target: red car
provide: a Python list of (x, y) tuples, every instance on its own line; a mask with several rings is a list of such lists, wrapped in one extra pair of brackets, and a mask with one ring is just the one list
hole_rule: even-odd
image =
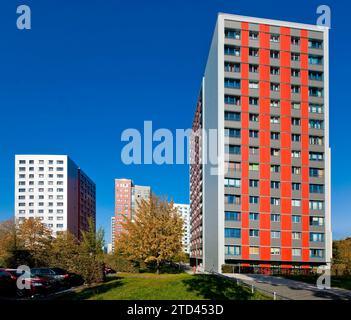
[(3, 269), (0, 269), (0, 297), (10, 297), (15, 296), (16, 292), (16, 279), (8, 272)]
[(40, 277), (36, 275), (31, 274), (30, 276), (23, 279), (23, 283), (28, 285), (30, 289), (21, 289), (17, 288), (17, 279), (24, 273), (20, 273), (15, 269), (5, 269), (4, 271), (10, 274), (15, 281), (17, 291), (16, 289), (17, 296), (21, 297), (26, 296), (32, 296), (40, 294), (44, 294), (49, 293), (52, 287), (52, 281), (49, 279), (44, 277)]

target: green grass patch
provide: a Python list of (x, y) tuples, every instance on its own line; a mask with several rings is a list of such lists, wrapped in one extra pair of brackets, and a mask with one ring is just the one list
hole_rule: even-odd
[(238, 285), (232, 280), (222, 278), (212, 275), (190, 275), (185, 273), (179, 274), (156, 274), (144, 273), (140, 274), (136, 273), (122, 273), (115, 277), (111, 277), (107, 282), (88, 288), (81, 289), (76, 292), (64, 295), (59, 299), (68, 300), (166, 300), (226, 300), (230, 299), (237, 300), (254, 300), (271, 299), (257, 292), (253, 294), (249, 289)]

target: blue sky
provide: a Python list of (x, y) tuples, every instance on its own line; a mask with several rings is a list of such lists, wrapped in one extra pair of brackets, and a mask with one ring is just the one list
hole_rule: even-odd
[[(332, 152), (332, 217), (334, 237), (339, 238), (351, 234), (351, 170), (347, 169), (351, 154), (348, 121), (351, 117), (351, 108), (346, 96), (350, 90), (347, 80), (351, 72), (350, 56), (351, 48), (348, 31), (350, 4), (345, 3), (296, 0), (278, 4), (274, 1), (210, 0), (147, 1), (87, 0), (66, 1), (46, 0), (2, 0), (0, 6), (0, 221), (9, 218), (13, 215), (14, 154), (18, 153), (69, 154), (97, 184), (97, 223), (104, 227), (109, 241), (109, 225), (114, 205), (114, 177), (130, 177), (138, 184), (151, 185), (156, 194), (172, 196), (176, 202), (188, 202), (188, 168), (184, 165), (166, 165), (124, 166), (120, 160), (120, 152), (124, 144), (120, 141), (121, 132), (126, 128), (136, 128), (142, 130), (144, 120), (152, 120), (154, 128), (189, 128), (191, 122), (217, 13), (223, 12), (315, 24), (317, 5), (328, 4), (332, 12), (332, 28), (330, 34), (330, 133)], [(32, 31), (20, 31), (16, 29), (16, 7), (20, 4), (28, 4), (32, 10)]]

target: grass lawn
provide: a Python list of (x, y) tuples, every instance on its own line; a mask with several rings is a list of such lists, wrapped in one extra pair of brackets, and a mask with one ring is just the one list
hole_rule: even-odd
[[(331, 276), (331, 287), (336, 287), (351, 290), (351, 277), (349, 276)], [(293, 280), (300, 281), (313, 284), (316, 284), (318, 276), (320, 275), (285, 275), (281, 277), (284, 277)]]
[(228, 299), (247, 300), (260, 299), (271, 299), (258, 293), (252, 294), (249, 289), (236, 285), (235, 282), (212, 275), (190, 275), (185, 273), (177, 274), (164, 274), (136, 273), (132, 274), (125, 273), (121, 273), (117, 276), (111, 277), (107, 282), (90, 288), (85, 288), (73, 293), (67, 294), (59, 298), (65, 300), (130, 300), (200, 300), (207, 299), (211, 300)]

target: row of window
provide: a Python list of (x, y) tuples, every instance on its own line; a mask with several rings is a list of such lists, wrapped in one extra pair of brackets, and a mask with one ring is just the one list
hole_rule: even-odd
[[(226, 245), (225, 248), (225, 255), (228, 256), (240, 256), (241, 254), (241, 246), (235, 245)], [(324, 256), (324, 250), (322, 249), (309, 249), (309, 254), (310, 258), (323, 258)], [(259, 255), (261, 249), (257, 246), (249, 246), (249, 254), (252, 255)], [(291, 248), (291, 253), (293, 257), (300, 257), (302, 253), (302, 249), (300, 248)], [(270, 250), (271, 255), (280, 255), (281, 253), (281, 248), (277, 247), (271, 247)]]
[[(226, 55), (240, 57), (241, 55), (241, 48), (237, 46), (228, 45), (224, 45), (224, 54)], [(323, 63), (323, 56), (320, 55), (308, 54), (308, 63), (311, 65), (322, 65)], [(259, 57), (259, 51), (262, 50), (258, 48), (250, 47), (248, 52), (249, 56), (254, 57)], [(291, 61), (293, 61), (297, 62), (301, 60), (301, 53), (292, 52), (291, 51), (290, 56)], [(270, 58), (273, 59), (280, 59), (280, 51), (278, 50), (270, 50)]]
[[(33, 203), (35, 202), (24, 203), (26, 202), (19, 202), (18, 205), (19, 207), (23, 207), (27, 205), (27, 206), (31, 207), (35, 206), (35, 204), (40, 207), (41, 205), (41, 207), (45, 206), (45, 203), (43, 202)], [(60, 207), (64, 206), (64, 203), (62, 202), (58, 202), (55, 204), (52, 202), (48, 202), (46, 205), (46, 206), (53, 207), (55, 205), (58, 207)]]
[[(225, 38), (232, 39), (240, 40), (241, 38), (241, 30), (239, 29), (235, 29), (225, 28)], [(308, 39), (308, 46), (309, 48), (318, 49), (322, 49), (323, 47), (323, 41), (319, 39)], [(280, 41), (280, 34), (276, 33), (271, 33), (270, 36), (270, 42), (277, 43), (281, 42)], [(251, 30), (248, 35), (250, 40), (258, 40), (259, 38), (259, 33), (260, 32)], [(297, 36), (290, 36), (290, 41), (292, 45), (300, 45), (300, 42), (301, 38)]]
[[(29, 209), (28, 212), (26, 210), (22, 209), (18, 210), (19, 215), (20, 214), (24, 214), (29, 213), (29, 214), (33, 214), (36, 212), (32, 209)], [(64, 210), (62, 209), (57, 209), (56, 212), (56, 214), (63, 214), (64, 212)], [(45, 210), (43, 209), (38, 209), (37, 212), (39, 214), (44, 214), (45, 212)], [(48, 209), (47, 213), (52, 214), (54, 213), (54, 210), (52, 209)]]
[[(18, 162), (20, 165), (27, 164), (33, 164), (37, 163), (39, 164), (43, 164), (46, 162), (43, 160), (36, 160), (38, 161), (32, 160), (28, 160), (20, 159), (22, 160), (18, 160)], [(64, 164), (64, 160), (56, 160), (56, 164)], [(54, 164), (54, 160), (47, 160), (47, 164), (51, 165)]]
[[(35, 167), (20, 167), (17, 169), (21, 172), (23, 172), (27, 170), (28, 168), (28, 171), (35, 171)], [(45, 167), (39, 167), (38, 166), (37, 171), (42, 172), (46, 171), (45, 170)], [(50, 172), (54, 171), (55, 168), (53, 167), (46, 167), (47, 171), (52, 171)], [(64, 171), (64, 167), (56, 167), (56, 171)]]
[[(32, 186), (35, 185), (34, 181), (18, 181), (18, 185), (21, 186), (25, 186), (27, 184)], [(49, 185), (54, 185), (54, 181), (37, 181), (36, 185), (42, 186), (46, 184)], [(62, 181), (56, 181), (56, 185), (64, 185), (64, 182)]]
[[(19, 180), (20, 179), (35, 179), (35, 175), (33, 174), (29, 174), (27, 175), (22, 173), (18, 175)], [(44, 174), (38, 174), (37, 173), (36, 178), (43, 179), (45, 178), (45, 176)], [(46, 177), (49, 179), (54, 179), (55, 175), (53, 174), (47, 174)], [(64, 175), (62, 174), (56, 174), (56, 178), (61, 179), (65, 178), (64, 177)]]
[[(239, 195), (231, 195), (225, 194), (225, 203), (227, 204), (231, 204), (240, 205), (241, 203), (241, 196)], [(312, 200), (310, 201), (309, 202), (309, 208), (312, 210), (322, 210), (324, 207), (324, 201)], [(281, 199), (276, 197), (270, 197), (270, 204), (273, 206), (280, 206), (281, 204)], [(301, 207), (301, 203), (302, 203), (301, 199), (291, 199), (291, 206), (294, 207)], [(249, 196), (249, 203), (252, 204), (259, 204), (259, 196)]]
[[(225, 211), (225, 220), (228, 221), (234, 221), (238, 222), (241, 221), (241, 212), (233, 211)], [(310, 226), (324, 226), (325, 220), (325, 218), (323, 217), (314, 216), (310, 216), (309, 219)], [(272, 222), (280, 222), (281, 216), (279, 213), (272, 213), (270, 216)], [(249, 215), (249, 220), (252, 221), (258, 221), (259, 219), (259, 213), (254, 212), (250, 212)], [(291, 217), (292, 223), (301, 223), (301, 215), (292, 215)]]
[[(54, 228), (54, 224), (47, 223), (43, 223), (43, 225), (49, 228)], [(64, 225), (62, 224), (56, 224), (56, 228), (60, 229), (64, 228)], [(23, 221), (25, 218), (23, 217), (19, 217), (19, 221)]]
[[(34, 192), (34, 188), (19, 188), (18, 191), (19, 193), (30, 192)], [(36, 188), (38, 192), (45, 192), (45, 189), (43, 188)], [(56, 192), (64, 192), (64, 189), (62, 188), (56, 188)], [(47, 188), (47, 192), (54, 192), (54, 188)]]

